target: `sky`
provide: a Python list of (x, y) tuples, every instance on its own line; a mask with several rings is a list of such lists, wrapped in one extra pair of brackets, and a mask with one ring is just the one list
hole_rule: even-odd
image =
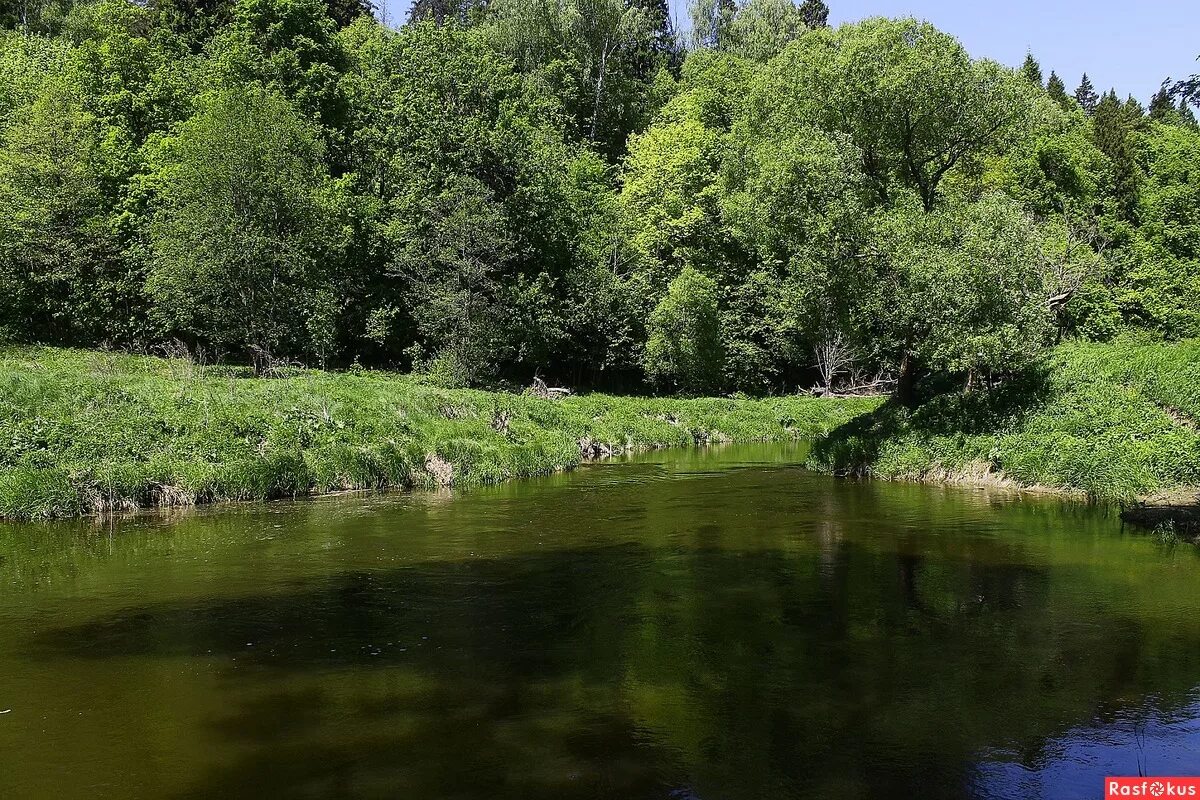
[[(1072, 92), (1086, 71), (1099, 91), (1115, 88), (1122, 98), (1131, 93), (1145, 104), (1166, 77), (1180, 78), (1200, 71), (1200, 0), (1009, 0), (986, 2), (967, 0), (826, 0), (831, 10), (831, 25), (873, 16), (913, 16), (927, 20), (959, 38), (974, 58), (984, 57), (1018, 67), (1030, 51), (1039, 59), (1046, 77), (1055, 69)], [(397, 24), (406, 18), (409, 0), (381, 0), (390, 23)], [(680, 24), (686, 28), (686, 0), (669, 0)]]

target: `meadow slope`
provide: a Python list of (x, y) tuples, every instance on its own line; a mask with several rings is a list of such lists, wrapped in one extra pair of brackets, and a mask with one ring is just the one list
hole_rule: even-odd
[(958, 390), (937, 394), (912, 411), (891, 401), (820, 439), (814, 446), (810, 465), (836, 473), (925, 481), (995, 482), (1076, 492), (1093, 499), (1125, 502), (1167, 491), (1183, 497), (1200, 482), (1200, 339), (1170, 344), (1122, 340), (1115, 343), (1067, 343), (1055, 349), (1038, 371), (993, 391), (964, 394)]
[(282, 378), (254, 378), (244, 369), (200, 366), (183, 360), (53, 348), (9, 348), (0, 353), (0, 517), (16, 519), (54, 518), (151, 507), (291, 497), (345, 490), (481, 484), (569, 469), (586, 457), (635, 450), (710, 442), (808, 438), (827, 432), (878, 405), (879, 400), (788, 397), (760, 400), (710, 399), (647, 399), (594, 395), (552, 400), (496, 392), (440, 389), (409, 376), (370, 371), (339, 373), (299, 369)]
[(1127, 340), (1112, 344), (1068, 343), (1057, 348), (1038, 371), (990, 392), (945, 391), (913, 409), (871, 398), (670, 399), (583, 395), (555, 401), (508, 393), (436, 388), (415, 377), (375, 371), (337, 373), (298, 369), (281, 378), (255, 378), (241, 368), (202, 366), (183, 360), (53, 348), (0, 349), (0, 517), (15, 519), (55, 518), (152, 507), (304, 496), (345, 490), (476, 485), (570, 469), (585, 458), (629, 451), (713, 442), (815, 438), (809, 466), (838, 474), (933, 482), (993, 483), (1050, 489), (1126, 504), (1148, 497), (1190, 498), (1200, 484), (1200, 340), (1168, 345)]

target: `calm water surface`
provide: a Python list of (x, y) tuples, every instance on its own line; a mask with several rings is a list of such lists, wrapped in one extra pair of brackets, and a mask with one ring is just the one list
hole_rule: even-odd
[(1127, 531), (1105, 511), (969, 489), (840, 482), (798, 469), (796, 449), (757, 446), (660, 455), (492, 489), (238, 507), (115, 523), (0, 527), (0, 712), (0, 796), (19, 798), (658, 798), (680, 800), (767, 798), (1099, 798), (1104, 774), (1200, 774), (1200, 553)]

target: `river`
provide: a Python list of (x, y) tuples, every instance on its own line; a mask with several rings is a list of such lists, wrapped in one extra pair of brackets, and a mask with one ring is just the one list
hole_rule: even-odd
[(800, 469), (801, 448), (756, 445), (661, 453), (585, 466), (571, 474), (474, 490), (324, 498), (305, 502), (235, 506), (114, 521), (0, 527), (0, 796), (19, 798), (595, 798), (699, 800), (818, 798), (1100, 798), (1104, 775), (1200, 775), (1200, 552), (1125, 529), (1110, 510), (993, 490), (842, 481)]

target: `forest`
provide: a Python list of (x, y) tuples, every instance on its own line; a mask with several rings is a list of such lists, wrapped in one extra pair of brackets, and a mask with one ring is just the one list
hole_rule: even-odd
[(1024, 369), (1065, 338), (1106, 341), (1131, 330), (1148, 340), (1200, 337), (1200, 89), (1196, 78), (1169, 81), (1145, 102), (1096, 89), (1086, 75), (1073, 93), (1031, 54), (1019, 70), (971, 57), (954, 37), (918, 20), (874, 18), (833, 28), (822, 0), (693, 0), (687, 36), (675, 30), (664, 0), (420, 0), (399, 28), (386, 26), (363, 0), (4, 0), (0, 19), (0, 341), (108, 348), (252, 365), (260, 375), (287, 366), (412, 370), (445, 387), (526, 385), (534, 374), (569, 387), (698, 395), (888, 386), (905, 399), (922, 378), (965, 387), (990, 386)]

